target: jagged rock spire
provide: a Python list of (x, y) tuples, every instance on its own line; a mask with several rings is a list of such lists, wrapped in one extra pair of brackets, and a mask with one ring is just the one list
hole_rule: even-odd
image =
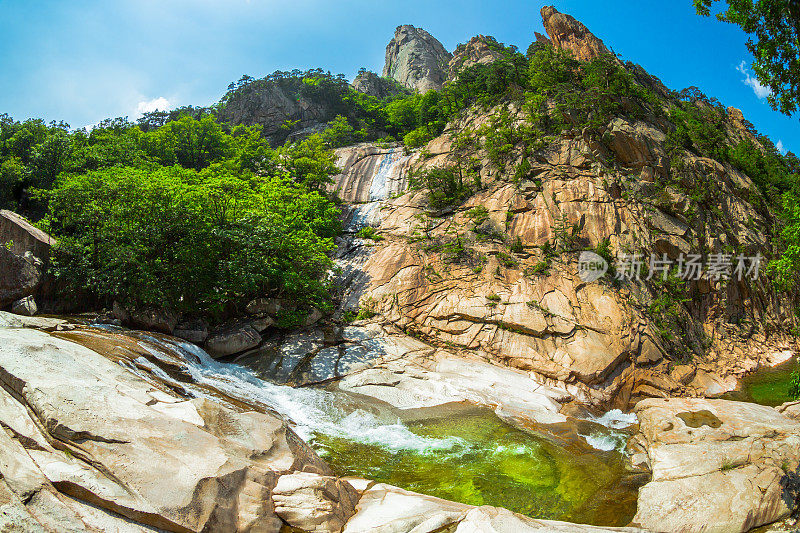
[(604, 54), (611, 53), (602, 41), (590, 32), (586, 26), (569, 15), (561, 13), (552, 6), (545, 6), (540, 11), (545, 29), (555, 47), (571, 51), (576, 59), (588, 61)]

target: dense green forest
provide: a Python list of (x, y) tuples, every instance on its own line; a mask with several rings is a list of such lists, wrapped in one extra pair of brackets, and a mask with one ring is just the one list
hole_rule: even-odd
[[(577, 128), (600, 134), (611, 118), (621, 116), (672, 122), (667, 145), (676, 161), (686, 151), (733, 164), (748, 174), (759, 187), (762, 205), (781, 206), (782, 232), (776, 233), (776, 245), (786, 253), (772, 265), (776, 280), (788, 287), (796, 282), (800, 256), (799, 161), (792, 155), (782, 156), (768, 139), (755, 133), (761, 146), (745, 141), (730, 147), (722, 133), (727, 114), (720, 103), (693, 89), (677, 93), (659, 89), (641, 69), (609, 55), (585, 63), (537, 41), (525, 53), (497, 44), (504, 57), (496, 62), (468, 67), (440, 90), (416, 95), (397, 87), (388, 98), (378, 99), (355, 91), (345, 79), (320, 70), (280, 72), (258, 80), (246, 76), (232, 85), (216, 106), (150, 113), (133, 123), (121, 118), (107, 120), (88, 131), (39, 120), (16, 121), (6, 115), (0, 116), (0, 207), (17, 211), (33, 219), (60, 240), (53, 261), (55, 274), (72, 288), (90, 292), (106, 303), (116, 299), (131, 305), (151, 305), (216, 315), (234, 312), (251, 297), (267, 294), (283, 295), (310, 306), (327, 308), (329, 290), (326, 273), (333, 265), (329, 258), (339, 227), (336, 200), (324, 189), (338, 171), (332, 149), (363, 140), (400, 141), (408, 148), (418, 148), (444, 131), (446, 125), (467, 108), (499, 106), (491, 124), (480, 131), (462, 130), (455, 140), (458, 147), (482, 142), (492, 162), (514, 179), (523, 178), (530, 167), (526, 158), (514, 168), (506, 168), (512, 148), (522, 145), (530, 157), (562, 131)], [(219, 122), (220, 111), (241, 95), (277, 87), (290, 96), (324, 104), (334, 118), (325, 130), (297, 141), (270, 147), (259, 126), (230, 125)], [(429, 188), (433, 207), (456, 204), (481, 184), (465, 177), (469, 168), (453, 168), (413, 177), (416, 184)], [(507, 110), (511, 103), (523, 109), (528, 119), (523, 125), (513, 123)], [(680, 184), (678, 167), (671, 174), (672, 184)], [(286, 318), (286, 325), (299, 321), (300, 314)], [(288, 135), (296, 126), (289, 120), (284, 126)]]

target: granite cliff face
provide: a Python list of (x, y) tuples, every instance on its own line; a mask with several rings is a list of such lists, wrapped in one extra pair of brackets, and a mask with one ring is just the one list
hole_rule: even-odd
[[(452, 124), (444, 134), (401, 165), (382, 167), (381, 150), (365, 145), (340, 150), (340, 164), (345, 170), (335, 186), (350, 202), (370, 202), (355, 206), (353, 220), (374, 226), (384, 239), (360, 250), (358, 291), (353, 292), (385, 322), (444, 350), (520, 369), (569, 386), (581, 401), (627, 406), (649, 396), (718, 394), (735, 386), (736, 377), (757, 367), (789, 358), (790, 340), (777, 333), (792, 316), (788, 304), (765, 282), (699, 280), (691, 283), (686, 342), (704, 344), (706, 350), (688, 366), (677, 365), (665, 331), (648, 311), (658, 294), (643, 283), (618, 286), (613, 283), (581, 281), (577, 271), (578, 252), (566, 252), (548, 260), (541, 248), (559, 240), (564, 228), (580, 226), (580, 247), (594, 248), (607, 238), (614, 249), (644, 250), (674, 258), (696, 249), (718, 250), (730, 245), (753, 253), (768, 253), (767, 222), (746, 198), (757, 189), (747, 176), (730, 166), (687, 154), (683, 162), (689, 176), (712, 177), (722, 189), (725, 205), (716, 216), (693, 222), (691, 201), (678, 189), (657, 190), (656, 177), (668, 171), (662, 125), (641, 121), (611, 120), (600, 142), (571, 131), (554, 140), (536, 159), (524, 180), (514, 184), (490, 161), (484, 148), (458, 149), (453, 142), (455, 134), (491, 122), (492, 112), (477, 111)], [(389, 168), (393, 192), (403, 184), (403, 170), (445, 167), (472, 160), (485, 188), (444, 216), (430, 211), (425, 191), (413, 190), (394, 198), (366, 193), (385, 186), (379, 168)], [(506, 167), (515, 168), (524, 156), (521, 146)], [(486, 211), (478, 221), (472, 212), (479, 207)], [(615, 161), (615, 170), (607, 168), (609, 157)]]
[(316, 127), (324, 127), (325, 123), (335, 118), (335, 114), (324, 104), (301, 97), (295, 97), (287, 93), (280, 85), (272, 83), (262, 83), (258, 89), (240, 92), (228, 100), (218, 113), (219, 120), (235, 125), (242, 124), (249, 125), (256, 124), (262, 126), (264, 135), (274, 144), (279, 144), (286, 138), (289, 132), (283, 127), (286, 122), (294, 122), (294, 130), (314, 129)]
[(447, 77), (446, 72), (447, 66), (452, 56), (440, 42), (423, 29), (408, 25), (402, 25), (397, 27), (393, 38), (386, 47), (386, 57), (382, 75), (396, 80), (403, 86), (424, 93), (432, 89), (440, 89)]

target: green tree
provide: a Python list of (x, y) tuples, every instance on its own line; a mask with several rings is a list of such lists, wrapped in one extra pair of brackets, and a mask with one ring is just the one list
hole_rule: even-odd
[[(718, 20), (738, 25), (750, 36), (747, 42), (747, 47), (754, 57), (752, 67), (758, 80), (772, 91), (767, 98), (773, 108), (789, 116), (797, 111), (800, 104), (800, 0), (726, 0), (728, 9), (717, 14)], [(694, 0), (694, 5), (698, 14), (709, 17), (713, 4), (718, 0)]]
[(168, 123), (154, 131), (147, 144), (150, 152), (157, 157), (162, 164), (168, 165), (177, 163), (185, 168), (201, 170), (213, 162), (230, 157), (233, 153), (230, 136), (225, 133), (222, 127), (213, 116), (209, 114), (202, 116), (199, 120), (186, 115)]
[(467, 197), (470, 192), (469, 186), (465, 184), (460, 170), (453, 168), (439, 168), (437, 167), (424, 170), (419, 175), (410, 177), (412, 186), (417, 187), (423, 187), (428, 189), (428, 195), (430, 207), (437, 210), (452, 206), (458, 205)]
[(0, 209), (5, 209), (16, 210), (18, 207), (18, 198), (20, 197), (22, 186), (27, 180), (28, 171), (19, 158), (13, 157), (4, 159), (0, 163)]
[(63, 174), (50, 194), (50, 210), (42, 225), (59, 238), (53, 257), (54, 274), (73, 288), (92, 292), (107, 302), (116, 299), (130, 306), (148, 305), (184, 311), (215, 313), (243, 304), (254, 296), (271, 295), (289, 298), (307, 306), (326, 307), (329, 298), (327, 273), (333, 265), (329, 255), (334, 246), (332, 239), (339, 231), (338, 209), (329, 200), (285, 175), (263, 178), (248, 173), (231, 175), (220, 162), (200, 172), (178, 166), (149, 170), (114, 167), (82, 174)]
[(334, 153), (329, 150), (323, 136), (319, 134), (314, 134), (301, 141), (285, 145), (278, 150), (280, 163), (292, 177), (312, 190), (322, 190), (328, 184), (333, 182), (332, 177), (342, 171), (336, 165), (336, 158)]

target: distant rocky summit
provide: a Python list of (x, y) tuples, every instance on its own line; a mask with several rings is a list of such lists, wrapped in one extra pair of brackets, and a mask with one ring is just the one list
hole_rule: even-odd
[(397, 27), (394, 37), (386, 47), (386, 58), (382, 76), (392, 78), (404, 86), (424, 93), (432, 89), (440, 89), (446, 78), (446, 70), (452, 56), (437, 39), (424, 30), (410, 25), (402, 25)]
[(298, 95), (296, 91), (271, 81), (257, 80), (234, 92), (218, 109), (218, 120), (236, 125), (243, 124), (248, 125), (257, 124), (262, 126), (264, 136), (275, 144), (282, 142), (291, 131), (283, 125), (295, 122), (294, 129), (312, 128), (332, 120), (335, 116), (331, 109), (322, 102)]
[(490, 36), (477, 35), (465, 44), (459, 44), (456, 49), (448, 65), (448, 79), (451, 80), (455, 78), (460, 70), (478, 64), (491, 63), (504, 57), (502, 45), (496, 41), (496, 39)]
[(561, 13), (552, 6), (544, 6), (541, 11), (544, 26), (554, 46), (571, 51), (576, 59), (588, 61), (610, 52), (601, 40), (591, 33), (586, 26), (569, 15)]

